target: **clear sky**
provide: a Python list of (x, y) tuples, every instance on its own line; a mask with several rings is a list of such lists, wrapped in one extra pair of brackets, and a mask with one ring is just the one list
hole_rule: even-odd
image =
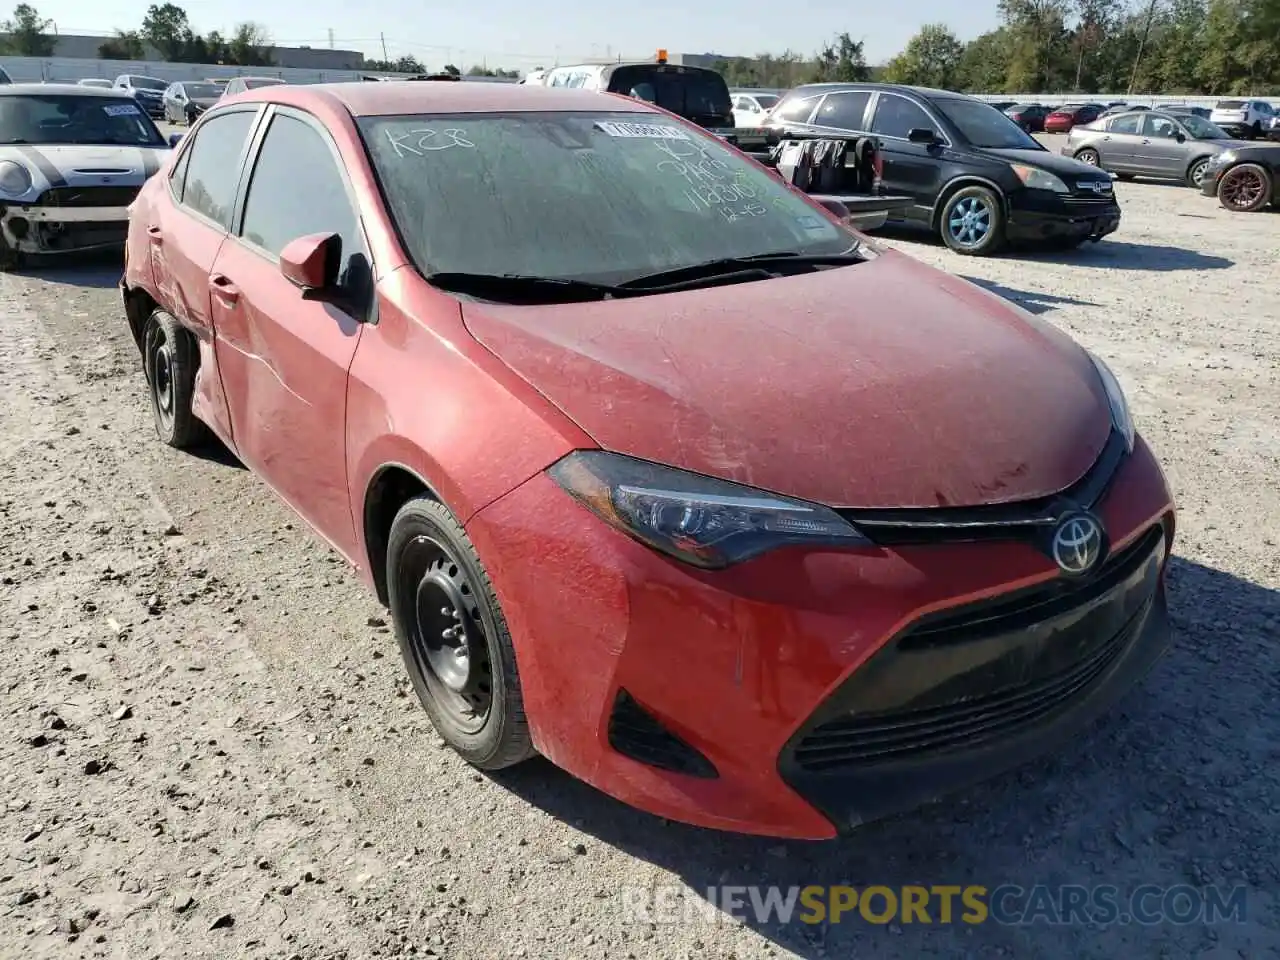
[[(251, 20), (264, 25), (277, 44), (327, 46), (330, 29), (336, 46), (381, 57), (383, 34), (390, 58), (411, 53), (433, 70), (451, 61), (464, 68), (476, 63), (527, 69), (556, 60), (570, 62), (587, 57), (650, 56), (660, 46), (673, 52), (747, 55), (791, 49), (808, 55), (841, 31), (864, 41), (869, 62), (878, 63), (895, 54), (925, 22), (946, 22), (961, 39), (969, 39), (996, 26), (996, 0), (873, 0), (869, 4), (842, 0), (813, 0), (795, 4), (750, 0), (639, 0), (633, 3), (555, 0), (489, 0), (453, 3), (438, 8), (418, 0), (388, 0), (366, 5), (348, 0), (194, 0), (183, 5), (196, 31), (228, 30), (238, 21)], [(44, 17), (53, 19), (60, 31), (71, 33), (137, 28), (149, 0), (30, 0)]]

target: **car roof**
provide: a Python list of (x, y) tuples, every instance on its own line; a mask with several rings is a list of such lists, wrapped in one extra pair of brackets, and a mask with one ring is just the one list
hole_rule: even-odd
[(661, 114), (643, 101), (581, 89), (546, 87), (534, 85), (459, 82), (411, 81), (373, 83), (348, 82), (301, 85), (283, 85), (261, 88), (234, 96), (236, 102), (267, 101), (304, 107), (318, 101), (342, 107), (353, 116), (380, 116), (440, 112), (472, 113), (506, 111), (518, 112), (599, 111)]
[(866, 82), (824, 82), (806, 84), (796, 87), (792, 92), (798, 94), (807, 91), (809, 96), (825, 92), (835, 92), (848, 90), (857, 91), (874, 91), (889, 92), (913, 95), (929, 100), (970, 100), (977, 99), (958, 92), (920, 86)]
[(0, 96), (13, 96), (49, 94), (51, 86), (58, 88), (56, 92), (61, 96), (116, 99), (131, 98), (115, 89), (81, 85), (73, 81), (54, 83), (22, 83), (6, 85), (0, 85)]

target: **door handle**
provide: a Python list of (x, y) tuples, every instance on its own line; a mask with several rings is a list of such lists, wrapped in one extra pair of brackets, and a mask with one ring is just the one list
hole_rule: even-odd
[(239, 300), (240, 290), (225, 275), (218, 273), (210, 276), (209, 284), (213, 293), (226, 303), (233, 304)]
[(1150, 144), (1151, 140), (1145, 137), (1142, 141), (1143, 144)]
[(163, 243), (163, 236), (161, 228), (157, 225), (152, 225), (147, 228), (147, 233), (152, 243), (159, 244)]

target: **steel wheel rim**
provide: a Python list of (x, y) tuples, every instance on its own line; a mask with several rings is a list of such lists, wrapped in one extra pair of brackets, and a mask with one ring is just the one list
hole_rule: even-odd
[(1097, 153), (1091, 150), (1081, 151), (1077, 158), (1088, 165), (1095, 166), (1099, 165), (1100, 159)]
[(153, 334), (151, 357), (151, 372), (152, 392), (158, 416), (166, 424), (171, 422), (174, 414), (175, 394), (173, 379), (173, 364), (172, 347), (162, 330), (156, 329)]
[(1256, 202), (1266, 188), (1261, 175), (1251, 170), (1236, 170), (1228, 173), (1219, 187), (1220, 193), (1229, 204), (1240, 207), (1246, 207)]
[(492, 711), (492, 664), (480, 602), (464, 568), (445, 545), (431, 537), (416, 535), (404, 549), (397, 572), (400, 615), (407, 636), (409, 652), (436, 705), (459, 731), (472, 735), (483, 729)]
[(977, 246), (988, 236), (992, 228), (993, 212), (989, 203), (979, 197), (971, 196), (960, 199), (952, 208), (948, 215), (948, 230), (951, 237), (957, 244), (966, 247)]

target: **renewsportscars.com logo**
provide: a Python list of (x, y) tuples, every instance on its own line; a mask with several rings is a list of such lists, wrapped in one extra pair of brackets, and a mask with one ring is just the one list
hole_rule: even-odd
[(1104, 925), (1211, 924), (1247, 921), (1247, 888), (1241, 885), (1234, 888), (1142, 885), (1125, 892), (1115, 885), (1036, 885), (1029, 887), (1007, 884), (989, 888), (981, 885), (885, 886), (728, 886), (708, 887), (700, 897), (680, 886), (622, 889), (621, 903), (624, 921), (657, 924), (730, 924), (744, 922), (769, 925), (863, 922), (877, 925), (898, 924)]

